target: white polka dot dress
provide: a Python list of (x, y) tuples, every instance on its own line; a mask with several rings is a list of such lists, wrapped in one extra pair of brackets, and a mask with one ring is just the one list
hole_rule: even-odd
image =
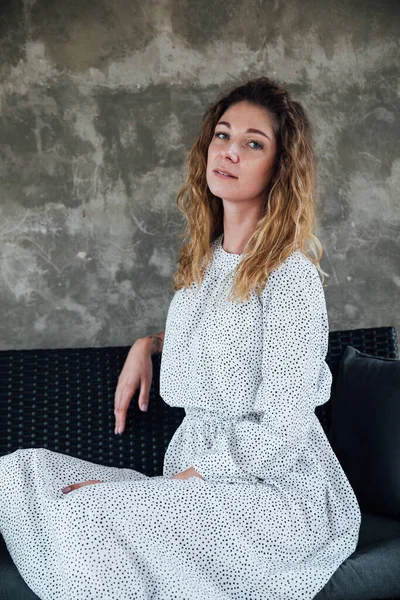
[[(0, 459), (0, 529), (12, 557), (25, 581), (42, 600), (150, 600), (312, 600), (340, 565), (356, 549), (361, 518), (358, 502), (315, 414), (315, 407), (328, 401), (332, 378), (327, 362), (328, 324), (324, 293), (316, 267), (297, 249), (272, 273), (260, 297), (253, 293), (244, 305), (226, 300), (233, 269), (243, 256), (224, 251), (221, 236), (211, 244), (215, 255), (202, 284), (176, 291), (168, 311), (160, 377), (160, 394), (170, 406), (185, 408), (185, 417), (167, 446), (162, 477), (148, 477), (133, 470), (101, 466), (77, 458), (43, 449), (22, 449)], [(90, 479), (105, 480), (62, 495), (61, 486)], [(192, 466), (205, 478), (167, 479)]]

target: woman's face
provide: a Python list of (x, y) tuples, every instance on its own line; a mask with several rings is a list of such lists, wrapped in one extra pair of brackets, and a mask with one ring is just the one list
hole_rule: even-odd
[[(272, 120), (267, 110), (244, 101), (229, 107), (221, 117), (215, 128), (213, 137), (208, 148), (206, 177), (210, 191), (216, 196), (229, 203), (248, 202), (259, 202), (263, 206), (266, 200), (265, 193), (274, 168), (276, 153), (276, 139), (273, 131)], [(217, 170), (228, 171), (233, 177), (218, 175)]]

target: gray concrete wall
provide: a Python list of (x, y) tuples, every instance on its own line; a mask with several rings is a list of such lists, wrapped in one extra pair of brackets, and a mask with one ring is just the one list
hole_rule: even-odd
[(396, 1), (302, 0), (221, 2), (213, 0), (99, 0), (90, 3), (79, 0), (3, 0), (0, 11), (0, 155), (0, 260), (0, 348), (70, 347), (130, 344), (139, 337), (164, 329), (183, 220), (174, 202), (186, 174), (186, 156), (200, 128), (202, 114), (223, 87), (228, 88), (255, 76), (268, 75), (281, 81), (303, 103), (314, 125), (321, 201), (317, 234), (326, 249), (321, 265), (330, 275), (326, 295), (331, 329), (394, 325), (400, 330), (400, 110), (400, 3)]

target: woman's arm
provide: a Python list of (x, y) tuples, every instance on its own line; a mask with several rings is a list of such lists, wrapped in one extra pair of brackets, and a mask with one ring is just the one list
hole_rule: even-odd
[(303, 439), (307, 438), (312, 423), (316, 417), (314, 407), (329, 400), (332, 377), (329, 367), (325, 361), (328, 345), (328, 335), (329, 331), (324, 293), (317, 269), (311, 262), (306, 262), (298, 257), (292, 259), (272, 273), (261, 296), (263, 312), (263, 348), (261, 382), (257, 390), (251, 416), (230, 421), (226, 427), (220, 427), (211, 448), (197, 456), (192, 463), (194, 469), (207, 480), (214, 479), (227, 481), (267, 479), (287, 472), (294, 466)]

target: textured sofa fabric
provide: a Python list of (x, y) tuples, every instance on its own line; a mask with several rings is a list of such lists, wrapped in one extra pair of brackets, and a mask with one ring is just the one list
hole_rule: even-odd
[(368, 600), (381, 598), (386, 599), (400, 598), (400, 522), (389, 517), (373, 514), (361, 510), (362, 518), (359, 540), (356, 550), (349, 558), (345, 560), (314, 600)]
[(8, 552), (3, 538), (0, 535), (0, 600), (38, 600), (38, 596), (28, 587), (20, 575)]
[[(161, 475), (165, 449), (184, 416), (184, 410), (168, 407), (159, 395), (159, 374), (161, 354), (153, 355), (153, 380), (150, 392), (150, 401), (147, 413), (142, 413), (137, 406), (139, 391), (135, 393), (127, 418), (126, 430), (122, 436), (114, 436), (114, 394), (118, 377), (130, 347), (77, 348), (76, 349), (0, 351), (0, 455), (28, 447), (44, 447), (102, 464), (132, 468), (151, 476)], [(362, 510), (362, 522), (357, 549), (337, 570), (314, 600), (400, 600), (400, 520)], [(362, 329), (330, 332), (327, 360), (333, 375), (333, 396), (341, 358), (348, 344), (370, 355), (399, 359), (396, 330), (392, 327)], [(33, 600), (37, 598), (24, 582), (14, 565), (0, 536), (0, 600)], [(331, 422), (331, 400), (324, 405), (317, 407), (316, 412), (330, 442)]]

